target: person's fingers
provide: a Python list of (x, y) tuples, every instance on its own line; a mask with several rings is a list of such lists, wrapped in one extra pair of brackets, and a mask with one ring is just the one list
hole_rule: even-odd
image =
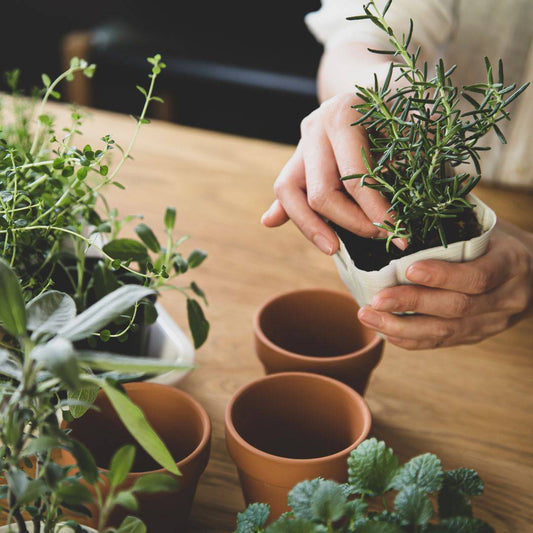
[(409, 281), (421, 285), (471, 294), (482, 294), (502, 284), (513, 276), (529, 270), (529, 257), (522, 251), (523, 247), (514, 247), (504, 243), (499, 236), (495, 236), (490, 242), (488, 252), (476, 260), (462, 263), (452, 263), (443, 261), (429, 260), (415, 263), (407, 269), (406, 276)]
[[(351, 125), (357, 116), (351, 107), (354, 98), (347, 95), (341, 95), (325, 102), (320, 107), (322, 121), (333, 152), (338, 173), (342, 176), (367, 173), (367, 169), (364, 163), (361, 152), (363, 148), (368, 156), (370, 152), (367, 135), (363, 127)], [(387, 221), (394, 223), (394, 214), (390, 211), (391, 206), (387, 199), (375, 190), (361, 185), (361, 179), (356, 178), (342, 181), (342, 185), (347, 192), (359, 205), (368, 219), (373, 223), (380, 223)], [(406, 249), (408, 242), (404, 239), (394, 240), (395, 245), (402, 249)], [(380, 235), (385, 236), (386, 232), (382, 230)]]
[(334, 153), (322, 124), (320, 114), (316, 110), (302, 122), (302, 138), (301, 143), (304, 163), (308, 204), (316, 212), (346, 229), (364, 237), (386, 236), (386, 232), (382, 231), (373, 224), (364, 213), (362, 209), (346, 194), (340, 181)]
[(281, 208), (305, 236), (326, 254), (331, 255), (337, 251), (339, 244), (336, 234), (321, 217), (310, 208), (307, 201), (304, 164), (301, 152), (301, 144), (299, 144), (294, 154), (282, 170), (274, 185), (274, 190)]
[(374, 310), (393, 313), (402, 313), (411, 312), (445, 318), (468, 317), (489, 313), (496, 310), (510, 314), (521, 312), (527, 305), (529, 299), (520, 282), (517, 278), (513, 278), (498, 287), (486, 293), (478, 295), (472, 295), (454, 291), (428, 288), (420, 286), (404, 285), (383, 289), (373, 298), (371, 305)]
[(277, 227), (284, 224), (290, 219), (280, 202), (276, 199), (271, 205), (267, 211), (262, 215), (261, 219), (261, 223), (267, 227)]
[(377, 311), (368, 306), (359, 309), (358, 316), (364, 325), (381, 333), (390, 339), (394, 339), (393, 343), (412, 349), (432, 348), (478, 342), (483, 339), (500, 332), (507, 328), (509, 324), (509, 318), (501, 313), (494, 313), (475, 316), (467, 320), (458, 318), (454, 319), (446, 319), (420, 315), (407, 315), (403, 316)]

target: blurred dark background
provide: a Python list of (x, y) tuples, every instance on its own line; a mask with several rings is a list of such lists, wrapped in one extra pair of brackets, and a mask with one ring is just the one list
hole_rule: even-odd
[[(149, 67), (145, 57), (159, 52), (168, 66), (159, 80), (157, 93), (165, 98), (166, 103), (153, 109), (152, 115), (182, 124), (282, 142), (297, 143), (300, 120), (317, 106), (315, 76), (322, 48), (308, 31), (303, 19), (305, 14), (319, 8), (321, 0), (272, 0), (262, 3), (243, 0), (224, 2), (210, 0), (182, 2), (123, 0), (82, 2), (74, 1), (11, 0), (2, 10), (3, 29), (0, 33), (0, 68), (2, 72), (18, 67), (22, 70), (21, 84), (25, 90), (40, 84), (41, 73), (56, 75), (62, 71), (67, 57), (79, 55), (98, 65), (97, 72), (88, 85), (73, 84), (68, 93), (63, 86), (64, 99), (74, 99), (94, 107), (135, 114), (139, 112), (143, 99), (135, 88), (137, 84), (146, 86)], [(8, 89), (2, 79), (2, 90)]]

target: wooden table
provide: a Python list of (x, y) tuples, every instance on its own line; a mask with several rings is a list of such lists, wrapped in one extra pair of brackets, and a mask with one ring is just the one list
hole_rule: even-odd
[[(107, 198), (124, 214), (141, 213), (159, 235), (163, 234), (162, 216), (167, 205), (177, 206), (179, 229), (193, 238), (182, 246), (189, 252), (195, 246), (209, 251), (209, 258), (192, 277), (206, 292), (210, 303), (207, 313), (212, 329), (207, 343), (197, 353), (198, 368), (185, 379), (182, 386), (205, 406), (213, 422), (212, 457), (199, 485), (191, 519), (191, 531), (204, 533), (234, 531), (236, 513), (244, 508), (235, 468), (227, 453), (224, 438), (223, 416), (227, 401), (237, 388), (264, 373), (253, 350), (252, 317), (258, 305), (273, 294), (295, 288), (322, 287), (346, 290), (338, 276), (332, 259), (321, 254), (289, 224), (279, 229), (266, 229), (258, 222), (273, 198), (272, 183), (294, 147), (187, 128), (157, 121), (142, 129), (131, 160), (122, 168), (120, 181), (128, 187), (125, 192), (111, 187)], [(439, 455), (446, 470), (464, 466), (477, 469), (487, 485), (484, 495), (474, 501), (475, 514), (489, 522), (499, 533), (532, 531), (533, 514), (533, 349), (531, 339), (532, 319), (478, 345), (413, 352), (386, 345), (384, 357), (373, 376), (366, 398), (373, 414), (372, 435), (384, 440), (405, 460), (426, 450)], [(533, 196), (478, 188), (476, 192), (503, 217), (533, 232)], [(135, 124), (129, 117), (94, 110), (82, 129), (92, 142), (108, 132), (126, 146)], [(166, 308), (180, 324), (185, 325), (184, 303), (179, 294), (169, 291), (161, 298)]]

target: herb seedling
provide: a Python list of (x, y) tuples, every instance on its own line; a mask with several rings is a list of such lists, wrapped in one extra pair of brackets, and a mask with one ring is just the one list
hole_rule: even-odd
[[(344, 176), (342, 180), (361, 179), (361, 184), (376, 190), (389, 200), (395, 223), (385, 221), (375, 224), (389, 233), (386, 243), (388, 252), (391, 240), (395, 238), (408, 238), (409, 246), (407, 253), (472, 238), (479, 234), (480, 229), (467, 196), (481, 179), (480, 152), (490, 148), (479, 145), (482, 138), (493, 129), (503, 144), (507, 141), (497, 123), (511, 119), (507, 107), (527, 88), (526, 84), (517, 89), (515, 84), (505, 85), (502, 60), (495, 71), (489, 59), (485, 58), (487, 81), (458, 89), (453, 83), (451, 77), (456, 67), (447, 68), (441, 58), (435, 68), (435, 74), (431, 75), (427, 62), (419, 64), (420, 46), (413, 53), (409, 48), (413, 33), (413, 23), (411, 19), (408, 34), (399, 38), (384, 17), (391, 4), (389, 0), (381, 11), (373, 0), (364, 5), (364, 15), (349, 17), (349, 20), (369, 20), (387, 34), (390, 45), (388, 50), (369, 50), (374, 53), (390, 55), (392, 59), (388, 73), (382, 84), (375, 75), (373, 87), (356, 86), (360, 103), (353, 106), (361, 116), (352, 124), (364, 126), (368, 136), (371, 153), (361, 152), (367, 173)], [(464, 171), (456, 174), (454, 168), (466, 163), (473, 164), (473, 172)], [(462, 111), (459, 106), (463, 101), (471, 106), (469, 111)], [(401, 87), (392, 88), (397, 82)]]
[[(174, 208), (168, 208), (165, 215), (166, 243), (161, 247), (152, 230), (142, 222), (135, 229), (138, 239), (122, 239), (118, 234), (126, 222), (137, 218), (128, 216), (119, 221), (117, 210), (109, 206), (102, 192), (110, 185), (125, 189), (117, 179), (120, 170), (130, 156), (141, 126), (150, 122), (146, 117), (150, 102), (162, 100), (154, 94), (155, 81), (165, 67), (159, 54), (147, 59), (151, 67), (148, 87), (137, 87), (145, 100), (128, 147), (124, 149), (109, 135), (104, 135), (99, 146), (76, 147), (75, 142), (81, 131), (83, 116), (77, 109), (72, 112), (70, 125), (59, 132), (52, 116), (46, 113), (46, 104), (50, 98), (59, 99), (58, 86), (64, 80), (71, 81), (76, 73), (92, 77), (96, 66), (74, 57), (69, 68), (55, 80), (43, 73), (43, 95), (36, 111), (34, 102), (17, 94), (18, 71), (9, 73), (8, 82), (14, 94), (11, 100), (15, 119), (13, 123), (5, 123), (0, 131), (0, 254), (16, 271), (22, 282), (26, 301), (37, 296), (50, 287), (59, 287), (73, 297), (80, 312), (124, 283), (135, 283), (157, 289), (172, 287), (186, 296), (189, 322), (195, 346), (199, 347), (206, 340), (209, 326), (198, 300), (206, 301), (203, 291), (193, 282), (182, 288), (168, 283), (171, 279), (200, 264), (207, 254), (196, 249), (186, 258), (180, 253), (179, 246), (186, 239), (173, 236), (176, 217)], [(125, 341), (137, 326), (139, 304), (118, 318), (111, 327), (93, 335), (92, 339)], [(141, 302), (145, 324), (153, 322), (157, 316), (152, 300), (145, 299)], [(114, 168), (109, 168), (108, 159), (113, 150), (120, 151), (120, 159)], [(95, 263), (86, 257), (88, 248), (98, 251), (101, 259)], [(30, 127), (32, 113), (37, 114), (37, 127), (34, 133)], [(98, 244), (97, 234), (108, 242)]]
[[(464, 468), (448, 471), (443, 470), (440, 461), (435, 455), (428, 453), (417, 456), (400, 467), (398, 456), (383, 442), (372, 438), (361, 443), (350, 455), (348, 462), (349, 483), (341, 484), (320, 478), (304, 481), (296, 485), (289, 494), (288, 501), (291, 511), (285, 514), (268, 526), (269, 508), (267, 504), (259, 503), (251, 504), (243, 513), (239, 513), (236, 533), (407, 533), (494, 533), (493, 528), (483, 521), (473, 517), (470, 498), (482, 494), (484, 487), (482, 480), (474, 470)], [(392, 505), (387, 502), (386, 495), (396, 493)], [(432, 496), (436, 496), (439, 511), (435, 512)]]

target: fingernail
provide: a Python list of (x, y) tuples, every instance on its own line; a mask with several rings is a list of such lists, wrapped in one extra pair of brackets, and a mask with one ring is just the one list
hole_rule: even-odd
[(274, 202), (263, 214), (261, 217), (261, 223), (264, 223), (264, 221), (269, 215), (273, 209), (274, 205)]
[(332, 255), (334, 249), (332, 244), (330, 240), (321, 233), (318, 233), (312, 236), (312, 242), (323, 252), (329, 255)]
[(369, 307), (365, 306), (359, 311), (358, 315), (360, 320), (366, 324), (373, 327), (378, 328), (382, 325), (382, 319), (380, 315)]
[(393, 244), (398, 248), (403, 251), (408, 247), (408, 243), (405, 239), (401, 239), (397, 238), (392, 240)]
[(428, 283), (431, 279), (431, 273), (427, 270), (419, 266), (411, 265), (406, 271), (406, 277), (411, 281), (415, 283)]
[(397, 299), (391, 298), (379, 298), (375, 297), (372, 301), (371, 305), (375, 309), (381, 311), (388, 311), (388, 312), (397, 310), (399, 307), (399, 303)]

